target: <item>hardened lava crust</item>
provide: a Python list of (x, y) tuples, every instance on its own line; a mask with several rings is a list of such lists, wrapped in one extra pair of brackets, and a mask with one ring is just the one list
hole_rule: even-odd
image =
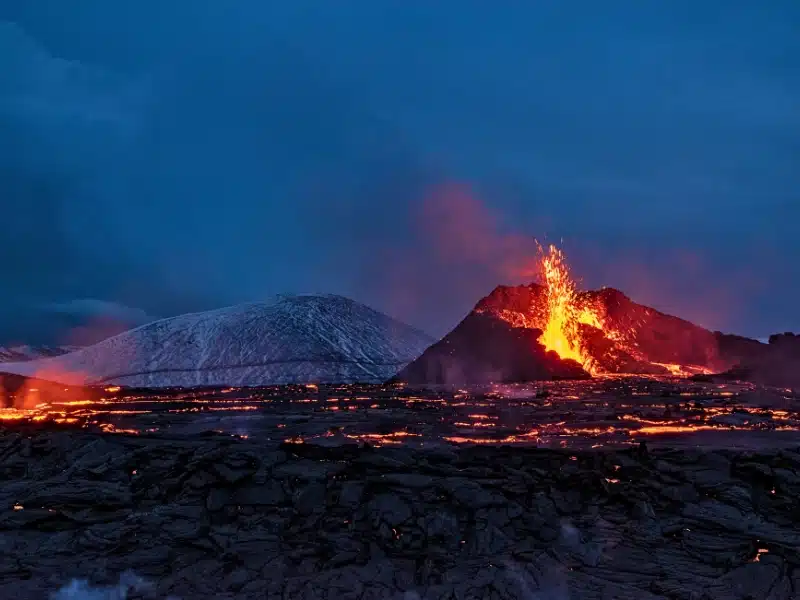
[(113, 584), (128, 569), (151, 582), (153, 598), (373, 598), (509, 598), (653, 599), (658, 598), (796, 598), (800, 587), (800, 532), (800, 448), (753, 452), (635, 447), (623, 450), (563, 450), (502, 446), (423, 450), (353, 444), (266, 443), (223, 436), (148, 437), (63, 431), (27, 433), (5, 431), (0, 437), (0, 545), (0, 593), (4, 597), (39, 599), (77, 577), (96, 585)]
[(0, 597), (39, 600), (77, 578), (95, 585), (117, 585), (122, 574), (131, 570), (150, 584), (132, 597), (200, 599), (556, 598), (589, 600), (797, 598), (800, 593), (800, 445), (796, 429), (796, 398), (787, 390), (769, 390), (743, 385), (646, 380), (612, 380), (466, 390), (412, 390), (401, 387), (338, 386), (159, 392), (160, 396), (116, 390), (107, 398), (25, 412), (3, 420), (0, 446)]

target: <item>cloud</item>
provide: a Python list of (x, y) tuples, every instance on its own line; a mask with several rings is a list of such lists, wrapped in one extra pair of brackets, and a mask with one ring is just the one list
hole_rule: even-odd
[[(0, 26), (0, 70), (9, 75), (0, 86), (0, 124), (16, 151), (4, 154), (0, 146), (0, 189), (16, 189), (15, 195), (0, 196), (0, 203), (15, 234), (15, 244), (0, 239), (0, 248), (14, 259), (0, 263), (0, 273), (17, 284), (0, 305), (50, 301), (65, 297), (105, 298), (166, 315), (268, 297), (274, 293), (310, 290), (355, 293), (339, 286), (354, 266), (342, 263), (331, 273), (324, 246), (364, 249), (364, 241), (338, 236), (343, 211), (357, 210), (372, 219), (364, 225), (377, 232), (383, 223), (397, 235), (407, 208), (399, 200), (390, 205), (374, 202), (418, 175), (419, 165), (390, 125), (376, 118), (357, 92), (319, 73), (306, 59), (302, 46), (284, 44), (276, 32), (239, 31), (223, 18), (217, 37), (199, 37), (190, 24), (166, 40), (154, 32), (152, 43), (157, 60), (130, 68), (125, 75), (74, 58), (62, 59), (13, 23)], [(123, 53), (137, 55), (132, 38)], [(53, 45), (60, 52), (75, 45)], [(309, 227), (316, 233), (309, 244)]]
[[(610, 11), (583, 1), (581, 11), (550, 3), (485, 12), (478, 2), (438, 2), (410, 12), (403, 3), (356, 2), (348, 8), (318, 8), (313, 2), (269, 3), (245, 0), (232, 6), (188, 1), (117, 3), (88, 0), (77, 6), (46, 0), (13, 3), (8, 10), (20, 24), (0, 27), (0, 207), (10, 233), (0, 237), (0, 276), (15, 283), (0, 302), (100, 297), (165, 315), (266, 297), (280, 292), (325, 291), (344, 294), (393, 312), (431, 331), (448, 327), (499, 279), (482, 259), (451, 264), (422, 240), (417, 211), (429, 190), (449, 180), (471, 184), (494, 212), (525, 236), (563, 239), (570, 258), (589, 284), (603, 283), (598, 270), (584, 267), (620, 254), (642, 257), (642, 268), (680, 290), (695, 279), (644, 256), (685, 250), (707, 257), (711, 273), (724, 273), (734, 264), (763, 269), (748, 253), (771, 245), (773, 278), (785, 287), (760, 308), (744, 297), (742, 318), (768, 330), (793, 318), (796, 194), (796, 114), (790, 110), (798, 91), (793, 15), (780, 8), (666, 10), (649, 4)], [(457, 242), (459, 225), (442, 224), (441, 231)], [(467, 256), (481, 248), (467, 239), (460, 246)]]
[(114, 302), (90, 298), (82, 298), (60, 303), (50, 303), (40, 306), (44, 310), (85, 318), (106, 318), (120, 321), (135, 326), (139, 326), (158, 319), (158, 317), (151, 316), (142, 309), (130, 307)]
[[(146, 79), (135, 81), (109, 71), (74, 60), (67, 60), (51, 54), (15, 23), (0, 21), (0, 71), (4, 72), (0, 85), (0, 120), (8, 134), (9, 129), (16, 132), (13, 154), (30, 165), (58, 169), (97, 170), (111, 153), (135, 136), (146, 108), (149, 90)], [(6, 152), (4, 159), (13, 158)]]
[[(73, 345), (90, 345), (107, 338), (158, 319), (140, 308), (135, 308), (111, 301), (94, 298), (78, 298), (60, 302), (51, 302), (27, 307), (27, 311), (33, 311), (35, 320), (43, 330), (41, 334), (46, 342)], [(33, 327), (28, 326), (26, 333), (28, 337), (37, 332)]]
[(92, 181), (103, 176), (111, 158), (118, 154), (136, 126), (129, 84), (118, 77), (75, 61), (67, 61), (51, 55), (14, 23), (0, 22), (0, 135), (0, 208), (3, 212), (4, 234), (0, 239), (0, 275), (15, 282), (7, 290), (5, 300), (37, 293), (47, 288), (57, 288), (82, 278), (81, 265), (89, 271), (105, 266), (98, 258), (97, 247), (111, 242), (98, 224), (103, 208), (90, 193)]
[[(148, 266), (136, 261), (135, 249), (120, 239), (113, 229), (114, 199), (108, 196), (108, 182), (118, 176), (146, 121), (152, 91), (147, 76), (131, 77), (76, 60), (57, 57), (15, 23), (0, 21), (0, 156), (0, 209), (3, 215), (3, 234), (0, 238), (0, 275), (8, 284), (0, 301), (0, 337), (11, 336), (18, 341), (26, 341), (21, 323), (14, 323), (13, 314), (29, 316), (37, 311), (32, 307), (59, 297), (104, 297), (137, 302), (143, 282), (157, 297), (159, 288), (167, 288)], [(33, 339), (41, 335), (41, 323), (28, 323)]]

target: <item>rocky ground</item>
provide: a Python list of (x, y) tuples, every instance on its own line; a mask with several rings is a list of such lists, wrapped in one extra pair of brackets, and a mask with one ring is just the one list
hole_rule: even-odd
[(131, 432), (179, 435), (220, 432), (277, 443), (291, 439), (317, 443), (368, 442), (375, 446), (404, 444), (418, 448), (456, 444), (510, 444), (581, 448), (637, 445), (642, 439), (649, 445), (757, 448), (800, 447), (800, 391), (736, 383), (693, 382), (675, 378), (602, 378), (587, 381), (551, 382), (523, 385), (416, 389), (405, 386), (350, 385), (330, 386), (284, 386), (191, 390), (143, 390), (121, 389), (108, 393), (103, 390), (55, 389), (62, 397), (37, 389), (35, 400), (40, 404), (30, 409), (0, 409), (0, 423), (24, 425), (49, 423), (100, 432)]
[(343, 599), (429, 598), (556, 599), (788, 599), (800, 596), (800, 448), (753, 453), (636, 447), (625, 450), (553, 450), (517, 447), (484, 447), (426, 450), (404, 447), (324, 446), (235, 439), (230, 436), (130, 436), (18, 427), (0, 431), (0, 598), (41, 599), (77, 576), (98, 584), (115, 583), (128, 568), (151, 581), (155, 587), (138, 595), (190, 599), (220, 598)]

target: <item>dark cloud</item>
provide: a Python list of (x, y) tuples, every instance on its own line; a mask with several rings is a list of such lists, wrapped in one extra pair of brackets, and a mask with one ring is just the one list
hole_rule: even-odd
[(328, 291), (353, 296), (440, 334), (505, 274), (499, 265), (441, 253), (453, 234), (446, 222), (461, 222), (462, 238), (484, 235), (459, 213), (423, 217), (431, 192), (455, 183), (493, 219), (496, 239), (564, 238), (568, 253), (587, 285), (616, 284), (644, 300), (694, 316), (715, 315), (714, 326), (752, 333), (799, 327), (792, 299), (800, 292), (794, 258), (798, 252), (798, 113), (800, 42), (790, 26), (798, 17), (797, 5), (787, 0), (759, 7), (747, 2), (602, 5), (583, 1), (578, 8), (551, 2), (486, 11), (482, 2), (351, 2), (345, 6), (302, 0), (289, 3), (107, 2), (103, 0), (0, 2), (0, 176), (0, 209), (11, 234), (0, 239), (0, 278), (15, 283), (0, 301), (0, 320), (23, 307), (86, 298), (117, 302), (163, 316), (294, 291)]

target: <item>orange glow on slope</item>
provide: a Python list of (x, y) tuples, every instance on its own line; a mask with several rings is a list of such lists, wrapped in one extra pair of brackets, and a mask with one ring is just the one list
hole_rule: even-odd
[(541, 331), (538, 341), (547, 351), (555, 352), (560, 358), (575, 361), (593, 376), (616, 376), (625, 374), (670, 375), (683, 378), (696, 374), (718, 372), (725, 369), (717, 356), (717, 340), (713, 333), (679, 319), (634, 302), (616, 289), (606, 288), (590, 291), (578, 290), (563, 251), (554, 245), (543, 246), (539, 244), (534, 269), (527, 268), (526, 273), (535, 272), (538, 276), (536, 283), (520, 286), (499, 286), (476, 306), (475, 310), (505, 321), (513, 328), (535, 329)]
[(590, 307), (580, 306), (575, 285), (562, 251), (551, 244), (546, 253), (540, 248), (542, 255), (541, 264), (547, 297), (547, 322), (540, 340), (547, 350), (554, 351), (563, 359), (572, 359), (579, 363), (590, 373), (597, 374), (597, 369), (594, 360), (582, 344), (580, 333), (580, 324), (589, 325), (602, 330), (603, 326), (597, 312)]
[(675, 376), (685, 377), (699, 373), (711, 373), (711, 369), (701, 366), (652, 362), (639, 350), (635, 341), (636, 331), (633, 325), (626, 329), (611, 328), (604, 306), (590, 295), (579, 292), (571, 275), (563, 251), (551, 244), (546, 249), (539, 245), (539, 269), (545, 293), (544, 315), (524, 317), (518, 323), (519, 317), (512, 314), (501, 316), (520, 326), (541, 328), (543, 332), (539, 340), (545, 348), (558, 354), (560, 358), (575, 360), (593, 376), (620, 372), (607, 370), (598, 360), (587, 343), (592, 328), (599, 331), (605, 339), (633, 359), (661, 368)]
[(672, 375), (680, 377), (686, 377), (698, 374), (710, 374), (714, 372), (712, 369), (706, 367), (695, 365), (686, 365), (652, 362), (651, 364), (665, 368)]

